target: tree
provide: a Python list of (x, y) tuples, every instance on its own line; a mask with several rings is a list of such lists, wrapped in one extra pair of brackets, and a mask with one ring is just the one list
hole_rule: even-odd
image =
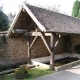
[(80, 18), (80, 1), (78, 0), (76, 0), (74, 3), (72, 11), (72, 15), (73, 17), (77, 17)]
[(15, 16), (15, 13), (14, 16), (11, 12), (6, 16), (8, 16), (9, 24), (11, 24)]
[(60, 6), (61, 5), (56, 6), (55, 5), (51, 6), (47, 6), (46, 9), (49, 10), (56, 12), (60, 12), (59, 8)]
[(8, 16), (7, 18), (6, 14), (2, 13), (4, 12), (0, 10), (0, 31), (3, 31), (7, 30), (9, 26), (8, 25)]
[[(48, 10), (56, 12), (60, 12), (59, 7), (60, 9), (60, 5), (56, 6), (55, 5), (51, 6), (47, 5), (48, 6), (41, 6), (39, 3), (37, 6), (45, 9)], [(35, 6), (36, 6), (36, 5), (35, 4)]]

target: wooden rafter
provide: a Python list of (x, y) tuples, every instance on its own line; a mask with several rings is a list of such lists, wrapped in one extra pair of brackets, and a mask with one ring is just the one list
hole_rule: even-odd
[(41, 30), (41, 31), (45, 31), (46, 29), (37, 19), (29, 9), (26, 5), (27, 4), (22, 3), (24, 4), (22, 4), (24, 8), (30, 16), (34, 21), (36, 24)]
[(41, 37), (48, 50), (51, 54), (52, 52), (51, 47), (49, 45), (46, 39), (45, 34), (41, 32)]
[(60, 42), (60, 41), (62, 37), (62, 35), (59, 35), (59, 37), (58, 42), (57, 40), (54, 46), (54, 52), (55, 52), (59, 42)]
[(32, 42), (30, 46), (30, 50), (31, 49), (38, 37), (37, 35)]
[(10, 34), (13, 29), (14, 26), (17, 20), (18, 19), (21, 12), (23, 8), (22, 4), (20, 7), (20, 9), (14, 19), (8, 32), (7, 36), (9, 37)]

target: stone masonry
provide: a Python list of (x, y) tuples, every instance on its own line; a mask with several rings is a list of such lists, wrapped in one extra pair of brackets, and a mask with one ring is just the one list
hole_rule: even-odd
[[(6, 43), (2, 45), (0, 45), (0, 66), (5, 65), (9, 65), (13, 64), (13, 65), (17, 63), (18, 63), (22, 62), (20, 63), (26, 62), (28, 58), (27, 57), (27, 43), (25, 37), (13, 37), (11, 38), (6, 38)], [(31, 50), (31, 57), (34, 58), (43, 57), (51, 55), (50, 54), (47, 49), (42, 40), (39, 36), (38, 38), (34, 44)], [(61, 39), (56, 51), (55, 56), (57, 54), (64, 53), (64, 49), (65, 51), (64, 46), (64, 41), (65, 43), (64, 38), (63, 38)], [(50, 39), (51, 38), (47, 37), (48, 42), (50, 43)], [(33, 38), (34, 37), (31, 37), (31, 41), (29, 42), (32, 42)]]

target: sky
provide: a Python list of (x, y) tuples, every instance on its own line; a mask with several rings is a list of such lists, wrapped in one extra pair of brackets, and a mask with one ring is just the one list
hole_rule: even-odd
[[(27, 1), (27, 3), (28, 3), (32, 5), (36, 5), (45, 6), (43, 7), (48, 6), (53, 6), (54, 5), (58, 7), (60, 11), (62, 13), (64, 13), (68, 15), (71, 15), (73, 5), (76, 0), (26, 0)], [(0, 6), (3, 5), (3, 9), (4, 13), (8, 14), (9, 13), (11, 12), (12, 14), (16, 13), (19, 9), (19, 5), (23, 2), (26, 1), (24, 0), (0, 0)], [(60, 7), (57, 6), (59, 5)]]

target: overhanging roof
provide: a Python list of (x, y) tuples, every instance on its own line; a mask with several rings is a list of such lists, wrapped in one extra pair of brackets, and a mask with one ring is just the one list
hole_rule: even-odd
[[(13, 21), (9, 30), (8, 35), (10, 35), (11, 31), (15, 26), (16, 22), (20, 16), (21, 14), (21, 12), (23, 9), (26, 10), (26, 11), (28, 14), (33, 20), (40, 29), (42, 32), (49, 32), (64, 33), (69, 33), (80, 34), (80, 19), (69, 16), (55, 12), (44, 9), (37, 7), (25, 4), (24, 2), (21, 6), (19, 11)], [(25, 16), (24, 14), (23, 16)]]

